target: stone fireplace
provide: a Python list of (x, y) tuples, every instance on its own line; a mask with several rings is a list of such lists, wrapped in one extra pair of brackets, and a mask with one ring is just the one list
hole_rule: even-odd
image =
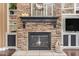
[(57, 29), (56, 26), (58, 17), (53, 17), (55, 16), (51, 17), (30, 17), (22, 16), (24, 17), (20, 17), (20, 20), (21, 24), (18, 24), (22, 27), (19, 29), (18, 28), (17, 35), (17, 47), (22, 50), (48, 50), (59, 49), (60, 45), (58, 42), (59, 42), (60, 36), (61, 33), (57, 33)]

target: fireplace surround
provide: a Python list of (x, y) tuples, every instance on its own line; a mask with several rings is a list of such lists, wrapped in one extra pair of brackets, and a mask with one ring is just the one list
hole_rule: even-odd
[[(58, 17), (54, 17), (53, 15), (52, 17), (31, 17), (31, 16), (30, 17), (27, 17), (27, 16), (22, 16), (22, 17), (20, 17), (21, 24), (18, 24), (21, 25), (21, 28), (17, 30), (17, 46), (19, 49), (21, 49), (21, 50), (51, 50), (55, 48), (55, 43), (60, 39), (60, 33), (57, 33), (57, 28), (56, 28), (56, 25), (57, 25), (57, 19), (58, 19)], [(35, 45), (36, 47), (34, 48), (34, 46), (30, 45), (30, 43), (36, 43), (37, 45)], [(34, 40), (34, 38), (36, 39), (35, 41), (29, 41), (33, 39)], [(35, 38), (36, 35), (37, 39)], [(32, 38), (32, 36), (33, 36), (34, 38)], [(31, 37), (32, 39), (29, 38)], [(45, 45), (46, 47), (43, 46)], [(32, 35), (32, 36), (29, 35)], [(47, 39), (46, 36), (47, 36)], [(34, 33), (35, 33), (35, 34)], [(49, 34), (50, 33), (50, 34)], [(47, 43), (46, 43), (47, 42)]]

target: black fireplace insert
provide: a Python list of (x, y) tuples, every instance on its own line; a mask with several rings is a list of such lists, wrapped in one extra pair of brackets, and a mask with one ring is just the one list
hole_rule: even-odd
[(28, 39), (29, 37), (28, 42), (29, 40), (28, 44), (29, 50), (50, 50), (51, 48), (51, 33), (49, 32), (29, 32), (28, 35), (29, 33)]

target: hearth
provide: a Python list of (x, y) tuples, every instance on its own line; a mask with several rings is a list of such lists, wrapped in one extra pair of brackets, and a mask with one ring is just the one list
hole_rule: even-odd
[(29, 32), (28, 35), (29, 33), (29, 38), (28, 39), (29, 43), (28, 44), (29, 46), (29, 50), (50, 50), (51, 48), (51, 33), (49, 32)]

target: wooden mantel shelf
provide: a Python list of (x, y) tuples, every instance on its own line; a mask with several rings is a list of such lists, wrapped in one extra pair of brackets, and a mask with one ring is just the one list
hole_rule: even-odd
[(35, 16), (37, 17), (33, 16), (34, 17), (28, 16), (30, 17), (24, 16), (19, 17), (22, 19), (57, 19), (59, 17), (51, 16), (45, 17), (41, 16), (39, 17)]
[(52, 24), (54, 24), (55, 27), (58, 17), (53, 16), (49, 17), (41, 17), (43, 16), (39, 17), (34, 17), (28, 16), (30, 17), (24, 16), (20, 17), (20, 18), (23, 23), (23, 28), (25, 28), (25, 23), (28, 22), (52, 22)]

